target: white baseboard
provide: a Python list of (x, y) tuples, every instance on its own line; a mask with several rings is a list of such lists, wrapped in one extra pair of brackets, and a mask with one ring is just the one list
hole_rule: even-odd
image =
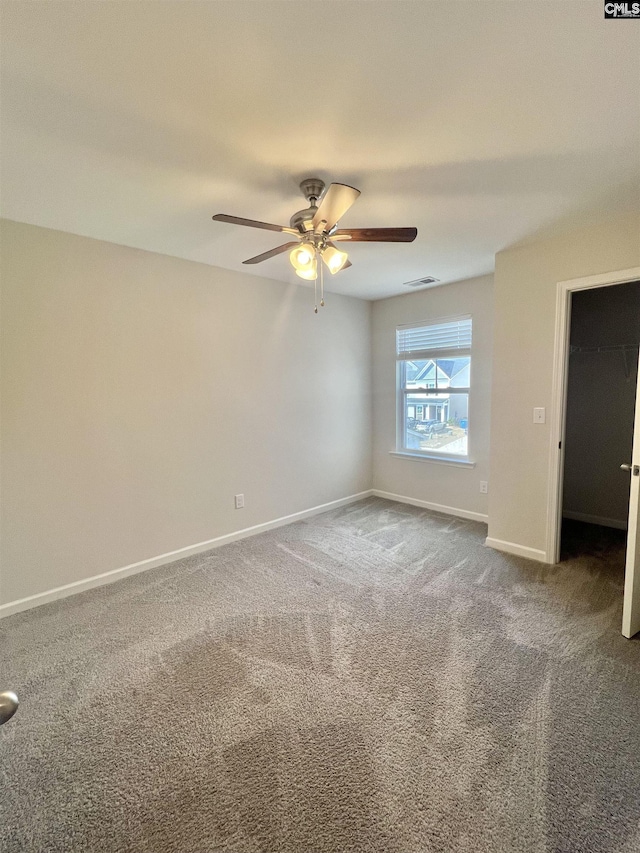
[(488, 537), (485, 540), (485, 545), (497, 550), (518, 556), (527, 558), (538, 562), (549, 563), (554, 561), (548, 560), (546, 551), (525, 546), (515, 543)]
[(427, 509), (444, 514), (481, 522), (486, 524), (488, 521), (488, 515), (417, 499), (373, 489), (372, 494), (378, 497)]
[(608, 527), (625, 530), (627, 529), (627, 520), (622, 520), (586, 514), (570, 511), (563, 511), (563, 518)]
[(119, 568), (68, 584), (15, 601), (0, 605), (0, 618), (1, 618), (97, 587), (109, 584), (123, 578), (133, 575), (209, 550), (273, 529), (367, 498), (375, 494), (371, 489), (363, 492), (240, 530)]

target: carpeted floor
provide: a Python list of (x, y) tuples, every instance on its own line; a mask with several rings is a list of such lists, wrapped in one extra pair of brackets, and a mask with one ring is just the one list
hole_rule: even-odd
[(5, 853), (169, 853), (349, 853), (568, 851), (640, 851), (640, 642), (621, 637), (622, 577), (620, 552), (572, 558), (552, 568), (484, 548), (484, 526), (373, 498), (356, 504), (0, 621), (0, 682), (18, 692), (23, 702), (17, 716), (0, 730), (0, 849)]

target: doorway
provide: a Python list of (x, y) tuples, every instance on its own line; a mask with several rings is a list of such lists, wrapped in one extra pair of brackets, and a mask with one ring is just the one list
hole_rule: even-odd
[(630, 461), (632, 452), (640, 334), (640, 280), (611, 286), (571, 292), (569, 345), (565, 421), (561, 550), (561, 559), (570, 551), (575, 555), (581, 543), (584, 554), (606, 551), (620, 555), (620, 570), (624, 571), (624, 551), (629, 511), (629, 474), (619, 466)]
[(640, 432), (634, 422), (639, 416), (640, 405), (636, 408), (640, 335), (640, 269), (559, 283), (558, 290), (551, 447), (547, 553), (550, 562), (557, 562), (564, 556), (590, 552), (611, 561), (612, 571), (625, 572), (625, 590), (623, 632), (627, 637), (640, 630), (640, 567), (638, 526), (640, 479), (633, 474), (640, 460)]

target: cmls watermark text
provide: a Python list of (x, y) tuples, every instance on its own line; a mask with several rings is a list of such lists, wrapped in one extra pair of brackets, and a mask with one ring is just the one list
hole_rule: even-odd
[(614, 18), (627, 19), (634, 18), (640, 20), (640, 2), (604, 2), (604, 15), (605, 19), (610, 19)]

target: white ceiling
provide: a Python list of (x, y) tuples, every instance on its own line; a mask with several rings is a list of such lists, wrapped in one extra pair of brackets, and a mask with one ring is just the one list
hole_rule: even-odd
[(302, 177), (315, 176), (358, 186), (363, 195), (341, 221), (343, 227), (418, 226), (418, 239), (412, 244), (356, 244), (349, 249), (353, 266), (330, 281), (333, 290), (367, 298), (410, 292), (402, 283), (429, 274), (447, 282), (492, 271), (495, 253), (524, 239), (640, 206), (640, 21), (603, 20), (602, 0), (464, 0), (284, 2), (189, 2), (18, 2), (2, 0), (2, 62), (1, 213), (5, 217), (276, 279), (298, 282), (285, 254), (252, 268), (240, 261), (284, 242), (278, 234), (212, 222), (211, 215), (220, 212), (285, 224), (294, 211), (306, 205), (296, 186)]

